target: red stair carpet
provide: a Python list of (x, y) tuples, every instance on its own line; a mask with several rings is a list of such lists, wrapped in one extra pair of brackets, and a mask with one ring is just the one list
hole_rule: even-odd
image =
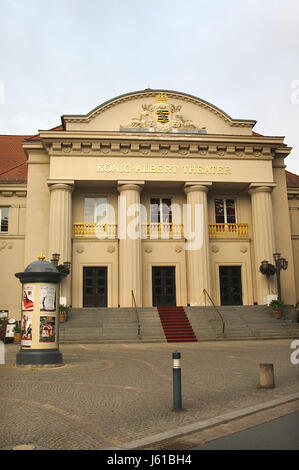
[(160, 318), (165, 335), (168, 342), (193, 342), (198, 341), (191, 326), (183, 307), (171, 306), (160, 306), (157, 307)]

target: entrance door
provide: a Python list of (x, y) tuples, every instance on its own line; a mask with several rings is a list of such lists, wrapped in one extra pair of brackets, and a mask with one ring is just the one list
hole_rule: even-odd
[(83, 267), (83, 307), (107, 307), (107, 267)]
[(220, 280), (221, 305), (242, 305), (242, 291), (241, 270), (241, 266), (219, 266)]
[(152, 267), (152, 282), (153, 302), (153, 306), (175, 306), (176, 304), (175, 276), (175, 267)]

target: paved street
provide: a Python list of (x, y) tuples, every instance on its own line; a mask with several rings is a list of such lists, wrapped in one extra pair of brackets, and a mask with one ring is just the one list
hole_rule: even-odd
[[(56, 368), (17, 368), (14, 362), (19, 345), (5, 345), (5, 365), (0, 365), (0, 449), (10, 449), (21, 444), (31, 444), (37, 449), (109, 449), (134, 448), (129, 444), (144, 439), (154, 442), (137, 446), (141, 448), (188, 449), (229, 433), (255, 425), (258, 416), (265, 421), (269, 421), (269, 414), (276, 417), (299, 409), (298, 400), (254, 414), (226, 423), (181, 437), (180, 432), (186, 426), (232, 412), (258, 406), (299, 393), (299, 366), (290, 364), (291, 340), (262, 341), (238, 341), (170, 344), (164, 343), (132, 344), (64, 345), (60, 347), (66, 365)], [(177, 412), (172, 411), (172, 353), (176, 348), (181, 352), (183, 411)], [(276, 388), (267, 390), (259, 388), (259, 363), (274, 363)], [(167, 442), (166, 435), (171, 431), (178, 436), (175, 443), (173, 438)], [(154, 435), (164, 433), (163, 442), (158, 442)]]

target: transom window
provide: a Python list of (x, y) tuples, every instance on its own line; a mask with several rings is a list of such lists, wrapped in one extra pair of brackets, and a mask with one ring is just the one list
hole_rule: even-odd
[(169, 198), (164, 198), (156, 197), (150, 199), (150, 219), (151, 223), (172, 223), (172, 218), (171, 199)]
[(215, 199), (215, 219), (216, 223), (236, 223), (236, 204), (235, 199), (226, 199), (224, 198), (222, 199), (219, 198)]
[(1, 219), (0, 228), (0, 232), (8, 232), (8, 216), (9, 208), (7, 207), (0, 207), (0, 221)]
[(107, 222), (108, 218), (107, 211), (107, 198), (105, 197), (91, 198), (93, 197), (88, 197), (84, 199), (84, 222), (91, 223), (103, 223)]

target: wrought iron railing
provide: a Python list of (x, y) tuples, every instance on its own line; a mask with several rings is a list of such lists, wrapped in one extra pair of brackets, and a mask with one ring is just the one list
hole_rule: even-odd
[(206, 303), (206, 296), (207, 296), (214, 309), (220, 318), (220, 319), (222, 323), (222, 331), (223, 337), (225, 334), (225, 322), (220, 312), (215, 305), (212, 299), (206, 289), (203, 289), (203, 291), (205, 298), (205, 305)]
[(135, 314), (135, 319), (137, 326), (138, 338), (141, 339), (141, 326), (140, 321), (139, 314), (137, 306), (135, 297), (134, 292), (135, 291), (131, 290), (132, 300), (132, 308), (134, 308)]

